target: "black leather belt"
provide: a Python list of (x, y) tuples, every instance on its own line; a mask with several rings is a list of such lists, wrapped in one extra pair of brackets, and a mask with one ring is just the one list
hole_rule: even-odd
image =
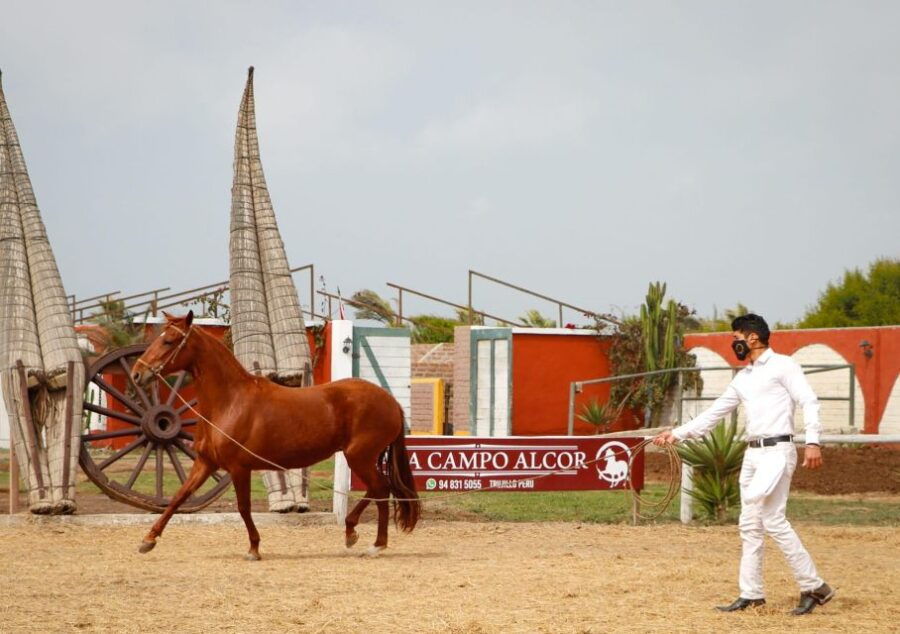
[(748, 441), (748, 447), (757, 448), (768, 446), (773, 446), (782, 442), (790, 442), (794, 439), (792, 435), (783, 435), (781, 436), (769, 437), (751, 440)]

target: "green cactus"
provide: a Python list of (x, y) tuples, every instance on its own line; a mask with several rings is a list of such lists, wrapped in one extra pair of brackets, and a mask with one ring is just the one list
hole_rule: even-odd
[[(645, 301), (640, 310), (641, 329), (643, 342), (643, 365), (646, 372), (678, 367), (679, 358), (677, 349), (678, 303), (671, 299), (664, 305), (667, 286), (664, 282), (650, 283)], [(651, 414), (654, 427), (659, 421), (660, 405), (678, 378), (672, 373), (648, 378), (645, 384), (647, 391), (655, 395), (647, 401), (656, 404)]]

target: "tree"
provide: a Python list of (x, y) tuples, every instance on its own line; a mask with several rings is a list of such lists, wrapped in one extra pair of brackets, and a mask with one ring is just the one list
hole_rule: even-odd
[(132, 323), (134, 316), (126, 311), (124, 300), (102, 300), (98, 302), (100, 312), (89, 319), (102, 328), (102, 342), (106, 352), (138, 343), (144, 342), (144, 331), (141, 325)]
[(434, 315), (418, 315), (410, 318), (413, 325), (411, 337), (413, 343), (439, 343), (452, 342), (454, 339), (454, 327), (465, 324), (453, 319)]
[(536, 309), (531, 309), (518, 318), (526, 327), (543, 328), (554, 328), (557, 326), (556, 321), (545, 317)]
[(879, 258), (870, 264), (867, 275), (858, 269), (846, 270), (841, 281), (829, 283), (824, 291), (820, 294), (817, 304), (808, 310), (798, 325), (802, 328), (817, 328), (894, 325), (900, 324), (900, 258)]
[(354, 293), (350, 299), (355, 308), (355, 315), (356, 319), (377, 321), (383, 323), (388, 326), (399, 326), (398, 319), (391, 306), (389, 301), (383, 298), (373, 290), (367, 289), (363, 289)]

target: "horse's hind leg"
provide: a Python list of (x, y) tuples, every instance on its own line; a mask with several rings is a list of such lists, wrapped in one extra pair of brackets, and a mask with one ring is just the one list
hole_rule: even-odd
[(345, 520), (345, 544), (348, 549), (357, 543), (359, 536), (355, 529), (364, 510), (366, 509), (370, 502), (368, 498), (372, 497), (372, 490), (367, 490), (366, 497), (358, 502), (347, 516)]
[[(375, 544), (365, 553), (371, 556), (376, 556), (387, 547), (388, 539), (389, 506), (388, 499), (390, 492), (389, 485), (385, 477), (377, 468), (374, 462), (348, 456), (348, 463), (353, 471), (363, 480), (367, 487), (366, 498), (377, 499), (376, 505), (378, 510), (378, 529)], [(357, 504), (347, 518), (346, 527), (347, 545), (352, 546), (358, 538), (355, 528), (361, 514), (368, 504), (370, 500), (363, 499)]]
[(250, 543), (250, 548), (245, 558), (252, 561), (260, 560), (259, 547), (260, 537), (254, 523), (251, 515), (250, 482), (251, 471), (240, 470), (231, 472), (232, 479), (236, 494), (238, 509), (247, 529)]

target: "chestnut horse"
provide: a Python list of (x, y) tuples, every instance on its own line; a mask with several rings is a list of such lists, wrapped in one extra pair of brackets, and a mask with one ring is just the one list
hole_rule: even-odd
[(193, 314), (178, 318), (166, 314), (167, 324), (134, 365), (132, 377), (138, 385), (145, 385), (161, 376), (183, 370), (190, 372), (198, 400), (195, 409), (200, 415), (195, 434), (194, 447), (197, 457), (188, 477), (141, 543), (140, 552), (149, 552), (179, 506), (220, 467), (232, 477), (239, 511), (249, 534), (250, 548), (246, 559), (259, 560), (259, 534), (252, 520), (250, 505), (250, 476), (252, 470), (272, 470), (273, 463), (287, 469), (308, 467), (342, 450), (351, 469), (367, 486), (366, 498), (359, 501), (346, 518), (345, 543), (349, 549), (359, 539), (355, 528), (370, 499), (375, 498), (378, 512), (377, 538), (367, 553), (374, 556), (388, 546), (389, 497), (394, 495), (394, 520), (400, 530), (411, 532), (419, 519), (420, 506), (405, 448), (404, 412), (398, 402), (384, 389), (361, 379), (347, 379), (308, 388), (286, 387), (247, 372), (230, 351), (212, 335), (192, 326)]

